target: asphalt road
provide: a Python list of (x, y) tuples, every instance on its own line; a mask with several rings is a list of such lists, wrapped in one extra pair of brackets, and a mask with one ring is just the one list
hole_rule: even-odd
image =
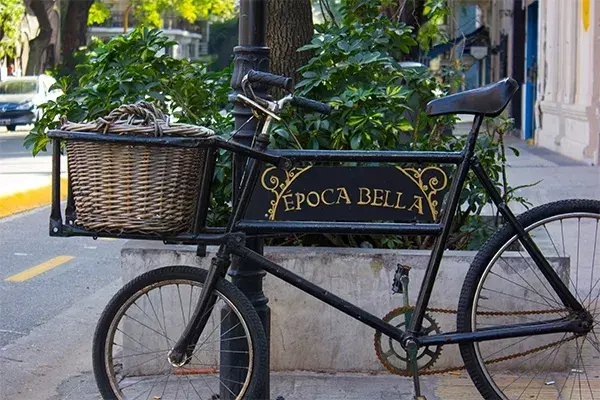
[(16, 132), (10, 132), (0, 126), (0, 159), (11, 157), (17, 157), (30, 156), (31, 152), (23, 146), (23, 139), (28, 134), (28, 127), (18, 127)]
[(98, 398), (91, 372), (91, 344), (94, 327), (102, 310), (110, 298), (121, 285), (119, 255), (124, 242), (120, 240), (94, 240), (90, 238), (52, 238), (48, 236), (49, 207), (44, 207), (29, 212), (0, 219), (0, 400), (16, 399), (39, 400), (53, 397), (57, 399), (78, 398), (79, 389), (69, 388), (69, 395), (59, 389), (64, 381), (85, 374), (89, 398)]
[[(0, 220), (0, 308), (2, 316), (0, 320), (0, 347), (8, 344), (19, 337), (28, 334), (34, 327), (44, 323), (61, 312), (119, 277), (119, 252), (122, 245), (121, 241), (94, 240), (90, 238), (52, 238), (48, 236), (48, 226), (49, 208), (45, 207), (29, 213), (21, 214)], [(21, 282), (5, 281), (10, 277), (61, 256), (66, 256), (57, 261), (74, 258), (38, 275), (33, 276)]]

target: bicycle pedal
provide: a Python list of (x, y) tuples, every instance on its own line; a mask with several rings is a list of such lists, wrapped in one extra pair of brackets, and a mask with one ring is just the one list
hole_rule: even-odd
[(408, 282), (408, 274), (410, 270), (409, 266), (398, 264), (396, 271), (394, 275), (392, 287), (392, 293), (394, 294), (398, 293), (402, 294), (405, 293)]

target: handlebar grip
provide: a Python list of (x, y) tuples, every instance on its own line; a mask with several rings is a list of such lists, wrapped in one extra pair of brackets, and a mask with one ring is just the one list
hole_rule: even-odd
[(320, 113), (325, 115), (329, 115), (333, 109), (330, 105), (320, 102), (316, 101), (306, 98), (297, 96), (299, 97), (293, 97), (291, 104), (295, 106), (304, 108), (312, 110)]
[(285, 77), (263, 72), (251, 70), (247, 74), (248, 80), (250, 83), (254, 83), (263, 84), (268, 86), (279, 87), (291, 93), (294, 89), (294, 84), (292, 78)]

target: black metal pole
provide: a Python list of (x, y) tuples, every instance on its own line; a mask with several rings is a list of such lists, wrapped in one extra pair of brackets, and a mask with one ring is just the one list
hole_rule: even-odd
[[(269, 68), (269, 49), (265, 44), (266, 22), (266, 0), (240, 0), (239, 35), (239, 45), (234, 48), (234, 67), (231, 85), (234, 91), (230, 99), (234, 105), (235, 129), (239, 129), (252, 115), (251, 110), (242, 103), (235, 101), (235, 93), (241, 93), (241, 80), (250, 69), (268, 72)], [(268, 300), (263, 291), (263, 279), (266, 273), (261, 269), (245, 260), (234, 256), (229, 273), (233, 282), (248, 298), (255, 308), (261, 320), (267, 336), (268, 343), (270, 343), (270, 310), (267, 305)], [(246, 157), (235, 154), (233, 158), (233, 202), (237, 201), (240, 194), (239, 186), (246, 161)], [(257, 125), (256, 121), (251, 121), (236, 134), (234, 140), (247, 146), (251, 145)], [(221, 365), (230, 366), (242, 366), (247, 365), (247, 359), (242, 359), (238, 353), (221, 352)], [(244, 381), (246, 373), (245, 369), (221, 367), (221, 376), (227, 376), (230, 381)], [(267, 377), (264, 386), (256, 396), (260, 399), (270, 399), (269, 371), (271, 366), (267, 365), (264, 371), (257, 371)], [(259, 239), (248, 240), (247, 246), (258, 253), (263, 254), (263, 241)], [(229, 315), (222, 323), (222, 332), (227, 332), (237, 321)], [(240, 346), (239, 340), (235, 341), (230, 341), (221, 342), (221, 348), (230, 349), (235, 346)], [(261, 97), (267, 96), (266, 88), (257, 87), (254, 92)], [(226, 390), (221, 390), (221, 399), (227, 399), (231, 397), (231, 393)], [(241, 336), (234, 330), (225, 334), (223, 338)], [(224, 318), (228, 310), (223, 308), (222, 313)]]

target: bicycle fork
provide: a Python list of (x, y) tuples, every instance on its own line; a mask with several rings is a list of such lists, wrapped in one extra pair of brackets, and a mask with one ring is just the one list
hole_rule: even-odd
[(168, 355), (168, 360), (171, 365), (175, 367), (181, 367), (187, 364), (190, 360), (201, 334), (205, 328), (217, 299), (215, 292), (217, 282), (220, 278), (224, 277), (231, 262), (230, 253), (226, 250), (226, 246), (222, 245), (219, 249), (216, 256), (212, 258), (210, 268), (202, 291), (196, 307), (193, 314), (184, 331)]

